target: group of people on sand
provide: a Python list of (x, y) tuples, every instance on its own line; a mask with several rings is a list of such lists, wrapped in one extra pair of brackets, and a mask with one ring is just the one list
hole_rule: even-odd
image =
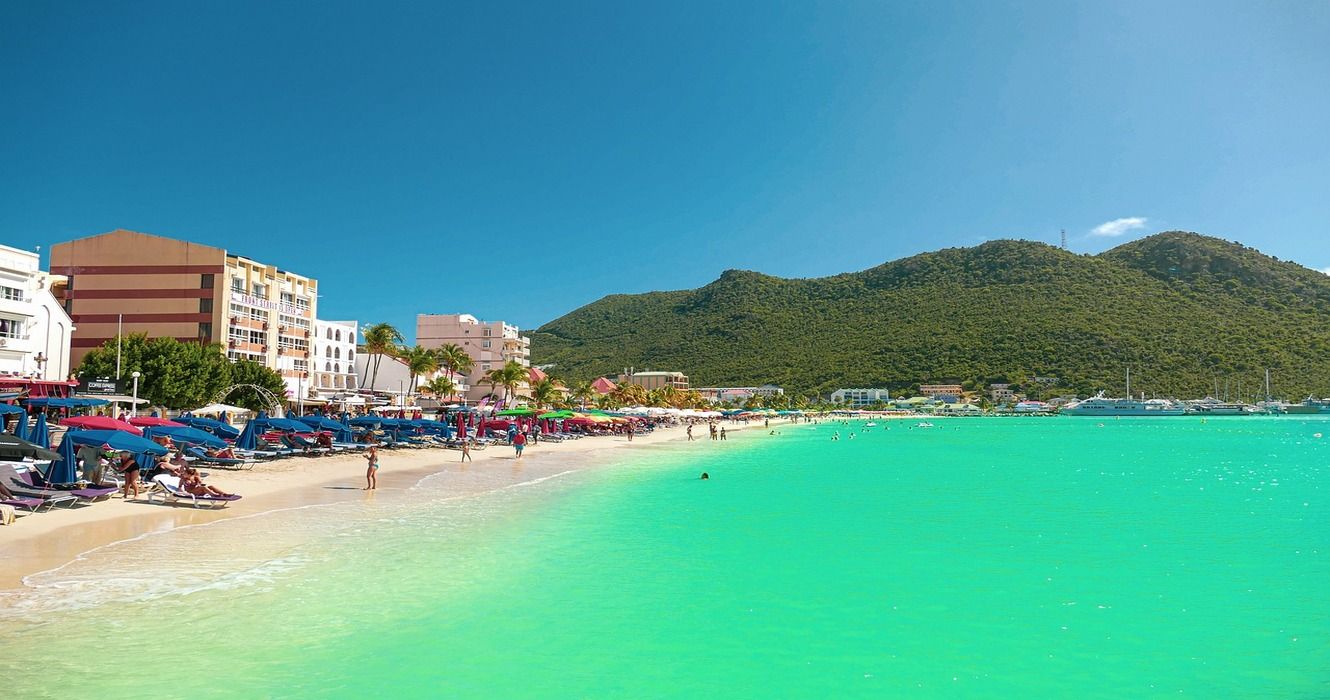
[[(708, 421), (709, 436), (712, 441), (723, 441), (727, 440), (727, 434), (724, 426), (719, 426), (713, 421)], [(693, 441), (696, 439), (693, 433), (694, 423), (690, 422), (686, 428), (686, 436), (688, 441)]]
[[(154, 477), (164, 474), (176, 477), (182, 490), (193, 495), (202, 496), (208, 495), (230, 497), (235, 495), (203, 482), (201, 473), (189, 465), (181, 449), (172, 443), (168, 437), (155, 440), (169, 450), (168, 454), (157, 457), (146, 469), (130, 451), (114, 451), (109, 444), (83, 446), (76, 452), (76, 459), (84, 481), (93, 486), (105, 485), (107, 468), (111, 469), (122, 479), (121, 494), (125, 500), (137, 499), (141, 496), (140, 483), (151, 482)], [(228, 449), (211, 451), (221, 457)]]

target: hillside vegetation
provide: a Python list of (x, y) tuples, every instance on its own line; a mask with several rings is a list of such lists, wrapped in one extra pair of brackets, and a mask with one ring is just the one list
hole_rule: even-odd
[(909, 390), (920, 383), (1010, 381), (1031, 387), (1033, 377), (1058, 377), (1059, 385), (1042, 393), (1089, 393), (1103, 388), (1121, 395), (1125, 369), (1132, 367), (1133, 389), (1159, 395), (1198, 396), (1212, 393), (1216, 380), (1254, 395), (1266, 368), (1271, 368), (1276, 395), (1330, 395), (1330, 276), (1234, 243), (1191, 233), (1166, 231), (1095, 255), (1078, 255), (1041, 243), (1007, 240), (917, 255), (858, 272), (814, 279), (783, 279), (747, 271), (727, 270), (716, 281), (696, 290), (608, 296), (540, 327), (532, 336), (533, 363), (552, 364), (560, 376), (581, 380), (629, 367), (685, 371), (695, 386), (777, 384), (801, 393), (864, 386)]

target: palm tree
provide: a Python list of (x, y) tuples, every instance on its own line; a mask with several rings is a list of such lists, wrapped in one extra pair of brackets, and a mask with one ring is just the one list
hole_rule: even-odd
[(595, 396), (595, 392), (589, 381), (579, 381), (569, 390), (569, 398), (574, 401), (579, 403), (582, 409), (585, 410), (588, 400)]
[(422, 387), (422, 390), (431, 394), (437, 398), (441, 405), (449, 397), (456, 393), (456, 383), (449, 377), (441, 374)]
[(548, 405), (552, 405), (560, 398), (560, 393), (556, 387), (555, 381), (547, 377), (532, 385), (530, 389), (530, 398), (533, 404), (533, 408), (538, 409)]
[(516, 361), (508, 361), (499, 371), (497, 383), (505, 388), (505, 402), (511, 400), (515, 394), (517, 387), (529, 381), (530, 370)]
[[(374, 390), (381, 361), (385, 354), (395, 356), (398, 352), (398, 344), (405, 339), (395, 327), (388, 323), (382, 322), (373, 325), (363, 330), (365, 352), (369, 353), (370, 357), (366, 364), (366, 372), (369, 376), (369, 389)], [(372, 374), (369, 373), (372, 364)]]
[(614, 391), (609, 394), (621, 405), (642, 405), (646, 403), (648, 399), (647, 392), (640, 384), (619, 384)]
[(414, 393), (418, 385), (420, 376), (436, 373), (440, 367), (440, 363), (437, 353), (430, 349), (426, 349), (418, 344), (411, 348), (403, 350), (401, 356), (406, 363), (411, 376), (411, 389)]
[(490, 390), (489, 394), (491, 399), (495, 398), (495, 391), (497, 386), (503, 383), (503, 368), (496, 368), (485, 372), (481, 379), (482, 381), (490, 386)]
[(456, 375), (469, 373), (474, 365), (474, 361), (463, 348), (455, 344), (445, 344), (435, 350), (439, 364), (447, 369), (451, 374)]

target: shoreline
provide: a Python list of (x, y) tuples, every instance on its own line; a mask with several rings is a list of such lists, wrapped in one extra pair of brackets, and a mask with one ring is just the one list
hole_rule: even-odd
[[(22, 516), (14, 525), (0, 528), (0, 560), (7, 564), (0, 572), (0, 592), (26, 588), (28, 577), (58, 569), (110, 545), (150, 535), (165, 534), (181, 528), (251, 517), (281, 510), (362, 500), (384, 492), (403, 493), (427, 477), (446, 478), (459, 496), (475, 495), (521, 482), (524, 477), (545, 478), (571, 466), (593, 468), (633, 454), (629, 448), (685, 443), (685, 425), (658, 428), (653, 434), (636, 436), (632, 443), (620, 436), (591, 437), (560, 443), (542, 443), (529, 447), (519, 463), (511, 447), (493, 446), (472, 452), (473, 461), (462, 464), (460, 450), (437, 448), (380, 451), (379, 489), (365, 492), (364, 453), (306, 458), (300, 457), (261, 463), (246, 471), (210, 470), (209, 483), (245, 496), (225, 508), (213, 510), (148, 502), (144, 497), (126, 502), (117, 495), (108, 501)], [(761, 423), (724, 425), (728, 433), (762, 428)], [(500, 474), (495, 467), (507, 467), (507, 474)], [(704, 434), (696, 442), (709, 442)]]

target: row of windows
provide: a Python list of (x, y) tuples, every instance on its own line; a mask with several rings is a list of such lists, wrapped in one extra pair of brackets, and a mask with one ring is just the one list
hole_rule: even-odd
[(263, 355), (243, 351), (233, 350), (229, 350), (227, 354), (228, 359), (232, 361), (251, 361), (263, 363), (265, 359)]
[[(325, 346), (325, 357), (330, 358), (341, 359), (340, 347)], [(348, 349), (347, 358), (350, 361), (354, 361), (355, 355), (355, 351), (352, 349)]]
[(279, 324), (298, 327), (305, 330), (309, 330), (311, 325), (309, 320), (306, 318), (297, 317), (284, 314), (279, 314)]
[(266, 344), (267, 340), (267, 335), (264, 331), (253, 330), (237, 327), (231, 327), (229, 330), (229, 339), (235, 341), (253, 343), (261, 345)]
[(234, 318), (248, 319), (263, 322), (269, 321), (269, 313), (264, 310), (235, 303), (229, 305), (230, 312)]
[(302, 351), (308, 351), (309, 347), (308, 341), (304, 339), (291, 338), (284, 336), (279, 336), (278, 343), (278, 347), (282, 348), (291, 349)]

